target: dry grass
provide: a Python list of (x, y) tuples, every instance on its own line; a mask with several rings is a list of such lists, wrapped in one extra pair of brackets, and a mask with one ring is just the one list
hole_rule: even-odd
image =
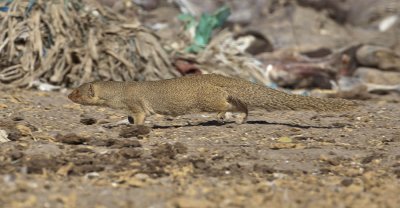
[(140, 26), (138, 20), (128, 19), (109, 10), (99, 4), (94, 0), (81, 0), (51, 1), (37, 0), (29, 12), (29, 1), (14, 0), (9, 6), (9, 11), (0, 13), (0, 82), (19, 87), (30, 87), (35, 80), (63, 86), (75, 86), (93, 80), (150, 80), (170, 78), (177, 75), (171, 64), (168, 56), (161, 46), (157, 37), (148, 30)]

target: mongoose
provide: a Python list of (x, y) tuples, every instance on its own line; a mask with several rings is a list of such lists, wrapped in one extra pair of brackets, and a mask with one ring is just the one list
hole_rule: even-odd
[(341, 99), (307, 97), (299, 95), (290, 94), (237, 78), (232, 78), (214, 74), (207, 74), (203, 75), (196, 75), (164, 80), (154, 81), (131, 82), (99, 81), (84, 84), (74, 90), (68, 97), (71, 101), (84, 105), (88, 105), (105, 106), (117, 109), (122, 109), (127, 111), (134, 117), (134, 124), (143, 125), (146, 116), (153, 114), (171, 115), (174, 116), (191, 113), (208, 112), (217, 112), (217, 120), (224, 120), (226, 112), (242, 112), (244, 115), (240, 123), (246, 122), (249, 109), (256, 108), (262, 108), (268, 111), (277, 110), (294, 110), (339, 111), (348, 110), (356, 106), (354, 102)]

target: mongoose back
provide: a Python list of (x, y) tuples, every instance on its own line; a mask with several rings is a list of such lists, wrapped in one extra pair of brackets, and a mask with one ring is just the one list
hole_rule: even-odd
[(216, 112), (218, 120), (223, 120), (226, 112), (243, 112), (244, 116), (240, 123), (246, 122), (249, 109), (258, 108), (262, 108), (268, 111), (279, 110), (303, 110), (326, 111), (340, 111), (349, 110), (357, 106), (354, 102), (342, 99), (308, 97), (299, 95), (290, 94), (237, 78), (232, 78), (214, 74), (207, 74), (205, 75), (197, 75), (157, 81), (127, 82), (105, 81), (98, 81), (84, 84), (77, 88), (67, 97), (74, 102), (84, 105), (91, 105), (104, 106), (127, 111), (134, 117), (134, 124), (143, 125), (146, 116), (153, 114), (171, 115), (174, 116), (192, 113), (207, 112)]

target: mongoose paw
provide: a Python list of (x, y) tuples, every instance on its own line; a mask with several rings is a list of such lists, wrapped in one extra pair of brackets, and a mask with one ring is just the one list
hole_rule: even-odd
[(217, 119), (218, 124), (224, 124), (225, 122), (225, 120), (221, 119)]
[(221, 124), (225, 123), (225, 117), (226, 119), (225, 114), (225, 112), (219, 112), (217, 115), (217, 122)]
[(223, 124), (224, 123), (228, 120), (232, 118), (232, 113), (230, 112), (219, 112), (217, 115), (217, 120), (218, 122)]
[(128, 116), (128, 121), (130, 124), (134, 124), (134, 118), (132, 116)]
[(247, 118), (248, 118), (247, 114), (246, 114), (241, 117), (240, 115), (237, 120), (236, 118), (236, 123), (239, 124), (245, 124), (247, 122)]
[(248, 121), (247, 120), (239, 119), (235, 121), (235, 123), (241, 125), (239, 124), (244, 124)]

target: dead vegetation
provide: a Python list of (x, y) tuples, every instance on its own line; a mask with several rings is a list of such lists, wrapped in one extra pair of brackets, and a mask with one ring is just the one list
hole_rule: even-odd
[(38, 80), (56, 85), (67, 86), (74, 86), (94, 79), (111, 80), (151, 80), (163, 78), (170, 78), (176, 75), (171, 69), (171, 64), (167, 55), (160, 45), (158, 37), (140, 25), (136, 19), (128, 19), (111, 11), (94, 1), (73, 0), (69, 1), (45, 1), (41, 0), (32, 5), (27, 1), (13, 1), (7, 5), (8, 11), (0, 13), (0, 28), (2, 28), (0, 39), (2, 43), (0, 47), (0, 82), (16, 86), (31, 86), (34, 80)]

